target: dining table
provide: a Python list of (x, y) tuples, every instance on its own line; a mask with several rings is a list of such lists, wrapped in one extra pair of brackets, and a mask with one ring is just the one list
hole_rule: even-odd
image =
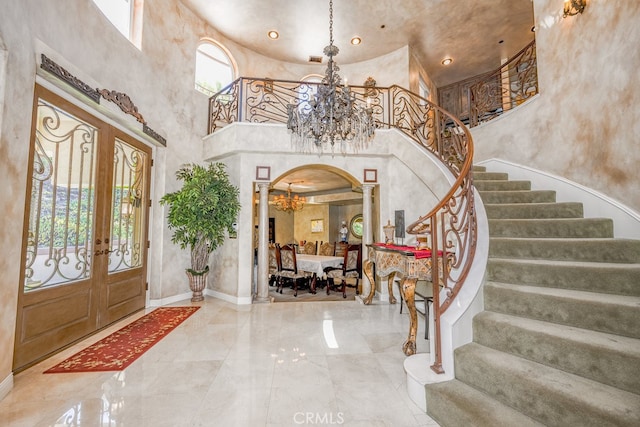
[(303, 271), (312, 273), (311, 292), (315, 294), (317, 278), (323, 276), (325, 267), (338, 267), (344, 262), (344, 257), (319, 255), (303, 254), (296, 254), (296, 263), (298, 271)]

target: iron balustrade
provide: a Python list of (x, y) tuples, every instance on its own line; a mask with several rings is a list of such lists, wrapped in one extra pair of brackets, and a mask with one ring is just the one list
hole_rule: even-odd
[[(431, 211), (408, 226), (406, 231), (410, 234), (431, 236), (432, 264), (433, 301), (435, 325), (435, 361), (431, 368), (436, 372), (442, 373), (440, 318), (450, 305), (462, 287), (472, 264), (475, 253), (477, 233), (477, 224), (474, 200), (472, 168), (473, 158), (473, 142), (469, 131), (458, 118), (424, 98), (396, 85), (389, 87), (349, 86), (357, 102), (372, 108), (377, 128), (396, 128), (437, 157), (451, 172), (455, 181), (448, 192)], [(288, 123), (287, 108), (307, 109), (317, 86), (323, 83), (316, 83), (241, 77), (210, 98), (208, 132), (212, 133), (225, 126), (234, 122), (271, 123)], [(443, 264), (438, 263), (438, 253), (446, 258)], [(438, 265), (447, 265), (443, 272), (438, 272)], [(440, 302), (440, 291), (444, 292), (444, 300)]]
[(538, 93), (537, 63), (535, 39), (498, 69), (483, 76), (475, 83), (469, 87), (469, 126), (473, 127), (497, 117), (521, 104)]

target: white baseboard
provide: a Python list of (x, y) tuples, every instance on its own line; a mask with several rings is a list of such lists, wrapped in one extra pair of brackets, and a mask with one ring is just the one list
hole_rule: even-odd
[(253, 296), (245, 297), (238, 297), (230, 295), (217, 291), (209, 289), (205, 289), (205, 295), (211, 296), (231, 303), (237, 305), (247, 305), (253, 303)]
[[(236, 297), (216, 291), (209, 289), (204, 289), (204, 295), (214, 297), (231, 303), (237, 305), (243, 305), (252, 304), (253, 300), (253, 297)], [(186, 300), (190, 300), (192, 296), (191, 292), (181, 294), (161, 299), (150, 299), (148, 303), (148, 307), (156, 307), (163, 306)]]
[(640, 239), (640, 214), (629, 207), (595, 190), (556, 175), (507, 161), (494, 158), (477, 163), (477, 165), (486, 166), (488, 171), (509, 173), (509, 179), (524, 180), (530, 180), (532, 184), (532, 189), (544, 189), (556, 191), (556, 201), (561, 202), (579, 202), (583, 204), (585, 218), (611, 218), (614, 223), (614, 237)]
[(9, 393), (12, 390), (13, 386), (13, 373), (11, 373), (1, 382), (0, 383), (0, 401), (2, 401)]
[(190, 299), (193, 293), (189, 292), (165, 298), (159, 299), (150, 299), (148, 303), (149, 307), (158, 307)]

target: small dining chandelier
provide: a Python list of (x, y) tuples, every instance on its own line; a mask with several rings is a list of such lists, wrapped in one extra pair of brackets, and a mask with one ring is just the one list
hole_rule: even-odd
[(296, 195), (292, 197), (291, 194), (291, 183), (289, 183), (287, 191), (287, 195), (285, 198), (284, 194), (279, 194), (281, 195), (275, 197), (273, 203), (275, 208), (282, 211), (287, 212), (291, 212), (298, 211), (302, 210), (306, 201), (306, 197)]
[(333, 43), (333, 1), (329, 0), (329, 26), (330, 44), (325, 47), (323, 52), (328, 58), (328, 62), (324, 77), (317, 87), (317, 92), (311, 95), (308, 102), (291, 103), (287, 106), (288, 114), (287, 128), (292, 132), (292, 141), (300, 151), (310, 151), (311, 147), (322, 152), (324, 144), (328, 142), (333, 153), (335, 143), (340, 141), (340, 152), (346, 153), (348, 144), (356, 151), (366, 145), (374, 137), (375, 125), (372, 115), (371, 99), (367, 97), (366, 107), (358, 104), (355, 95), (347, 85), (343, 85), (341, 77), (338, 73), (339, 69), (333, 59), (340, 51)]

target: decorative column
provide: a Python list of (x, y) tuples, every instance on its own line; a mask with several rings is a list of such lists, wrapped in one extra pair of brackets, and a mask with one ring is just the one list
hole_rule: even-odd
[(269, 255), (268, 254), (268, 196), (271, 182), (258, 182), (257, 185), (259, 189), (259, 208), (258, 243), (257, 266), (257, 294), (254, 303), (270, 303), (268, 284)]
[[(362, 188), (363, 190), (363, 222), (362, 251), (362, 259), (364, 260), (368, 259), (368, 249), (366, 245), (373, 243), (372, 222), (372, 194), (375, 184), (363, 184)], [(363, 275), (363, 284), (362, 295), (368, 295), (371, 286), (375, 287), (375, 283), (370, 283), (366, 275)]]

